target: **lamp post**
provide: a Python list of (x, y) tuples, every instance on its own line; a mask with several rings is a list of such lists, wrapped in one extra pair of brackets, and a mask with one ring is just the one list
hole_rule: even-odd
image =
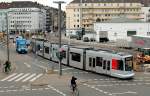
[[(59, 11), (58, 12), (58, 25), (59, 39), (59, 50), (61, 47), (61, 4), (66, 2), (62, 1), (55, 1), (53, 2), (58, 4)], [(60, 53), (59, 56), (59, 74), (61, 77), (62, 73), (62, 69), (61, 62)]]
[(8, 23), (9, 25), (8, 20), (8, 13), (6, 13), (6, 18), (7, 30), (7, 61), (10, 62), (10, 58), (9, 49), (9, 28), (7, 27), (9, 27)]

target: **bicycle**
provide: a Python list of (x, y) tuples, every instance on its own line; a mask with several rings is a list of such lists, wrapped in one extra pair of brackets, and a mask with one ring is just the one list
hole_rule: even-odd
[(71, 86), (72, 96), (79, 96), (79, 91), (77, 86), (72, 86), (71, 84), (70, 88)]
[(3, 66), (3, 72), (7, 74), (9, 74), (12, 70), (11, 66), (7, 67), (5, 66), (7, 65)]

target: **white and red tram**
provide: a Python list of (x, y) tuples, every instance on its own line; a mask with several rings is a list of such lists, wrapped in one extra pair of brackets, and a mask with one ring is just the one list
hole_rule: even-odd
[[(65, 53), (65, 57), (62, 59), (62, 63), (65, 65), (70, 66), (81, 69), (94, 72), (96, 73), (105, 74), (110, 76), (124, 79), (131, 78), (134, 76), (133, 67), (133, 56), (128, 54), (115, 52), (110, 50), (105, 50), (101, 49), (97, 50), (87, 47), (75, 46), (70, 46), (70, 47), (66, 45), (62, 45), (62, 47)], [(57, 56), (56, 55), (59, 50), (58, 45), (59, 44), (47, 43), (49, 42), (42, 43), (38, 42), (37, 41), (36, 46), (40, 46), (44, 51), (40, 51), (40, 50), (36, 53), (39, 53), (37, 54), (43, 57), (57, 62), (58, 60)], [(41, 42), (43, 42), (42, 40)], [(43, 52), (45, 53), (42, 53)]]

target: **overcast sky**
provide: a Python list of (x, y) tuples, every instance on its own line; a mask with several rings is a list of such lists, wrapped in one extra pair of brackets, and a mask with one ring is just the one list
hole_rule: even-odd
[(41, 4), (46, 5), (52, 7), (58, 8), (58, 5), (53, 3), (53, 1), (62, 1), (66, 2), (66, 3), (62, 5), (62, 9), (65, 10), (65, 8), (66, 4), (67, 4), (72, 1), (74, 0), (0, 0), (0, 2), (5, 2), (18, 1), (30, 1), (37, 2)]

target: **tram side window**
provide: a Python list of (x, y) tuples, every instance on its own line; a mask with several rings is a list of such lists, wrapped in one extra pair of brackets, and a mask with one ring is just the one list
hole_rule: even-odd
[(79, 53), (75, 53), (71, 52), (72, 56), (72, 60), (75, 61), (80, 62), (81, 60), (81, 55)]
[(123, 61), (121, 60), (117, 60), (118, 62), (118, 70), (124, 70), (124, 68)]
[(89, 65), (91, 68), (92, 64), (92, 58), (89, 58)]
[(95, 67), (95, 58), (93, 58), (93, 67)]
[(96, 66), (98, 66), (102, 67), (102, 63), (103, 59), (102, 57), (96, 57)]
[(110, 61), (107, 61), (107, 70), (110, 70)]
[(45, 45), (45, 53), (49, 54), (49, 47), (46, 47)]
[(103, 69), (106, 69), (106, 60), (103, 60)]
[(66, 59), (66, 51), (62, 51), (62, 53), (61, 53), (64, 59), (65, 57)]

